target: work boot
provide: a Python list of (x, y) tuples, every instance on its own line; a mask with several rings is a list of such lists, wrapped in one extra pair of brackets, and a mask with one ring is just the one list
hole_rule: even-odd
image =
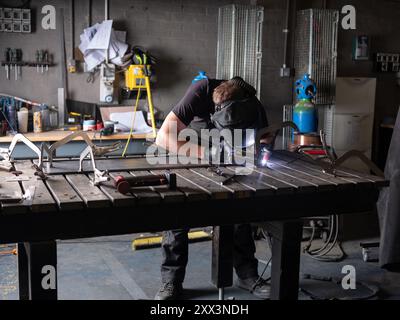
[(235, 284), (235, 286), (241, 289), (248, 291), (259, 299), (266, 300), (270, 298), (270, 286), (266, 281), (266, 280), (255, 277), (256, 278), (242, 279), (238, 278)]
[(157, 300), (176, 300), (182, 294), (183, 288), (181, 283), (166, 282), (161, 285), (161, 286), (159, 290), (154, 299)]

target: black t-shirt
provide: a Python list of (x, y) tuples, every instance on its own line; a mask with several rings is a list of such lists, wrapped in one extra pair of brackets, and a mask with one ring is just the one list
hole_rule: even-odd
[(173, 112), (186, 126), (190, 125), (196, 127), (201, 124), (201, 126), (209, 124), (210, 119), (210, 115), (215, 112), (215, 106), (213, 100), (213, 95), (214, 89), (218, 87), (223, 81), (221, 80), (209, 79), (205, 79), (193, 83), (188, 89), (184, 96), (177, 105), (173, 108)]
[[(190, 86), (184, 96), (178, 104), (173, 108), (172, 112), (187, 126), (189, 126), (195, 130), (206, 129), (210, 127), (210, 115), (215, 114), (215, 105), (213, 101), (213, 95), (214, 89), (218, 87), (225, 80), (205, 79), (194, 83)], [(254, 98), (257, 102), (260, 111), (261, 123), (265, 123), (265, 127), (268, 125), (264, 109), (258, 99)]]

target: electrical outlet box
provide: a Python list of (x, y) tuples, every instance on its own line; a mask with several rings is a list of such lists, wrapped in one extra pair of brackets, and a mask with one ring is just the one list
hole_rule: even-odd
[(285, 78), (290, 78), (293, 74), (292, 70), (291, 68), (283, 67), (280, 70), (280, 77)]
[(0, 32), (31, 33), (32, 31), (32, 19), (31, 21), (32, 16), (31, 9), (7, 8), (0, 8)]
[(31, 33), (32, 29), (31, 28), (31, 23), (29, 22), (22, 22), (22, 33)]
[(4, 8), (3, 11), (4, 19), (13, 19), (13, 9), (8, 8)]
[(13, 28), (13, 24), (12, 20), (4, 20), (3, 25), (3, 31), (6, 32), (12, 32)]
[(20, 9), (13, 9), (13, 20), (22, 20), (22, 10)]
[(22, 12), (22, 20), (26, 22), (30, 22), (31, 20), (31, 10), (29, 9), (23, 9)]
[(22, 22), (20, 21), (13, 21), (13, 32), (18, 33), (22, 32)]
[(116, 78), (116, 69), (114, 64), (104, 64), (101, 66), (100, 73), (100, 102), (111, 103), (114, 101), (114, 82)]

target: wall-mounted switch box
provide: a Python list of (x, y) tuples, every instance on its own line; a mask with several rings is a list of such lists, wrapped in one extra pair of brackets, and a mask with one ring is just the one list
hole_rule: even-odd
[(281, 67), (280, 72), (280, 77), (284, 78), (288, 78), (292, 77), (293, 73), (293, 69), (286, 67)]
[(364, 61), (369, 60), (370, 56), (369, 51), (370, 44), (369, 43), (369, 37), (364, 35), (362, 36), (356, 36), (353, 41), (353, 60), (360, 61)]

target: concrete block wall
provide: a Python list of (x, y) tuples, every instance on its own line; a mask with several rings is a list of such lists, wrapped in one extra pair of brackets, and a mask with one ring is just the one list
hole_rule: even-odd
[[(112, 0), (110, 4), (109, 15), (114, 21), (114, 27), (118, 30), (127, 30), (129, 44), (143, 46), (159, 59), (156, 67), (157, 81), (154, 87), (154, 101), (157, 108), (167, 113), (182, 96), (199, 70), (206, 70), (211, 77), (215, 77), (216, 65), (217, 33), (217, 23), (218, 7), (229, 4), (231, 0), (220, 0), (216, 1), (208, 0), (201, 1), (181, 0), (153, 0), (149, 1), (141, 0)], [(58, 10), (63, 8), (64, 12), (67, 53), (70, 57), (71, 39), (69, 0), (32, 0), (31, 5), (35, 10), (37, 21), (37, 31), (30, 35), (0, 33), (0, 52), (9, 47), (15, 47), (22, 48), (27, 59), (34, 60), (36, 49), (47, 49), (54, 54), (54, 60), (57, 66), (44, 76), (36, 74), (36, 69), (23, 68), (23, 79), (17, 82), (13, 80), (5, 81), (5, 72), (0, 73), (0, 91), (51, 104), (57, 104), (57, 88), (61, 85), (60, 44), (58, 30), (52, 31), (43, 31), (39, 24), (41, 18), (40, 9), (46, 4), (54, 4)], [(69, 98), (76, 100), (90, 102), (98, 102), (99, 96), (99, 89), (98, 78), (92, 85), (86, 82), (87, 74), (77, 74), (68, 75), (68, 88)], [(89, 6), (87, 1), (75, 1), (75, 47), (79, 46), (79, 35), (88, 25)], [(93, 1), (92, 14), (92, 24), (104, 20), (104, 1)], [(252, 0), (239, 0), (234, 3), (251, 4)]]
[[(157, 82), (154, 88), (155, 106), (166, 114), (181, 97), (199, 69), (207, 71), (211, 77), (216, 75), (217, 21), (218, 7), (232, 3), (253, 4), (264, 6), (265, 12), (263, 39), (262, 89), (261, 96), (271, 122), (280, 121), (282, 112), (282, 106), (292, 101), (294, 79), (279, 78), (279, 69), (283, 62), (283, 32), (285, 17), (286, 1), (278, 0), (205, 0), (201, 1), (187, 0), (111, 0), (110, 4), (110, 18), (114, 20), (115, 29), (127, 30), (129, 43), (146, 47), (158, 58), (157, 73)], [(338, 10), (346, 4), (354, 4), (357, 10), (357, 31), (339, 31), (338, 76), (378, 76), (377, 113), (377, 124), (386, 115), (395, 113), (400, 102), (400, 93), (394, 82), (394, 75), (373, 74), (371, 62), (354, 62), (351, 58), (351, 44), (353, 36), (357, 34), (366, 34), (372, 36), (372, 51), (400, 51), (400, 43), (397, 31), (400, 26), (400, 5), (395, 2), (372, 0), (367, 2), (360, 0), (297, 0), (292, 2), (289, 44), (289, 65), (292, 66), (293, 52), (293, 29), (295, 25), (295, 10), (326, 7)], [(35, 49), (47, 49), (54, 55), (56, 66), (43, 76), (36, 73), (36, 69), (23, 68), (23, 81), (5, 80), (5, 72), (0, 72), (0, 91), (51, 104), (57, 104), (57, 88), (61, 85), (60, 46), (58, 30), (43, 31), (39, 24), (42, 16), (39, 11), (45, 4), (53, 4), (58, 9), (64, 9), (67, 52), (70, 51), (71, 43), (69, 0), (32, 0), (31, 5), (35, 12), (37, 23), (36, 32), (30, 35), (0, 33), (0, 52), (2, 56), (6, 47), (22, 47), (26, 60), (35, 60)], [(99, 94), (98, 80), (93, 84), (86, 83), (86, 74), (74, 74), (68, 76), (69, 97), (80, 101), (97, 102)], [(79, 46), (79, 36), (83, 29), (88, 26), (88, 1), (75, 1), (75, 46)], [(92, 1), (92, 24), (104, 20), (104, 1)]]

